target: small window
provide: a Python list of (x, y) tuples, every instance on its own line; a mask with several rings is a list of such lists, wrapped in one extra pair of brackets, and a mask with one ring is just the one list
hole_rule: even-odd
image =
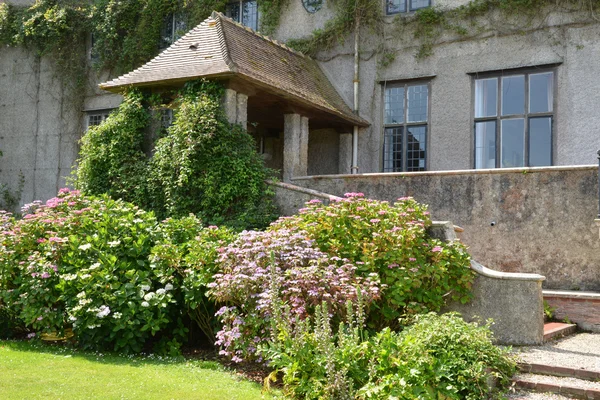
[(475, 127), (474, 131), (475, 149), (475, 169), (532, 166), (552, 166), (552, 136), (554, 112), (554, 71), (534, 71), (476, 78), (474, 82)]
[(431, 0), (386, 0), (386, 14), (391, 15), (399, 13), (403, 13), (412, 12), (424, 8), (431, 6)]
[(229, 3), (226, 8), (225, 15), (235, 21), (256, 31), (258, 30), (258, 6), (256, 0), (246, 0), (242, 1), (238, 1)]
[(302, 3), (305, 9), (308, 13), (314, 13), (318, 11), (322, 8), (323, 0), (302, 0)]
[(426, 170), (426, 148), (428, 129), (429, 87), (429, 83), (412, 83), (410, 84), (400, 84), (386, 85), (384, 92), (384, 138), (383, 161), (383, 172), (420, 171)]
[(112, 110), (110, 109), (107, 109), (103, 110), (98, 110), (90, 111), (86, 112), (86, 125), (87, 123), (86, 129), (89, 129), (89, 127), (94, 126), (100, 125), (109, 115)]
[(187, 31), (187, 25), (183, 14), (177, 13), (173, 13), (168, 15), (164, 18), (162, 27), (161, 28), (159, 49), (164, 50), (184, 35)]

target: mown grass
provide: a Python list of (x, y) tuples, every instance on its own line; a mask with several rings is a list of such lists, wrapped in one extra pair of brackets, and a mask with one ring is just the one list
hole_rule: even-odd
[(237, 378), (216, 362), (152, 356), (135, 357), (83, 352), (64, 347), (50, 346), (34, 342), (0, 341), (0, 399), (148, 399), (200, 399), (204, 400), (265, 399), (273, 399), (270, 394), (261, 394), (260, 385)]

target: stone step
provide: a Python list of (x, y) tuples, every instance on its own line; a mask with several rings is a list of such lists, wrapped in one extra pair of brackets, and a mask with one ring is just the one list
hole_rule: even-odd
[(577, 324), (571, 324), (556, 322), (544, 323), (544, 341), (546, 342), (558, 337), (562, 337), (570, 335), (575, 333), (577, 329)]
[(513, 386), (518, 389), (522, 389), (542, 393), (554, 393), (576, 399), (600, 400), (600, 383), (574, 378), (521, 373), (516, 375), (513, 379)]
[(526, 373), (565, 377), (570, 377), (585, 380), (596, 381), (600, 381), (600, 371), (595, 371), (550, 365), (537, 363), (520, 362), (518, 365), (520, 372)]

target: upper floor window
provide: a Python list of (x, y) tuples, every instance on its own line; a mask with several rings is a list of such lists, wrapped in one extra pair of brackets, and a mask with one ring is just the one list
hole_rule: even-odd
[(383, 172), (418, 171), (424, 171), (426, 167), (426, 149), (428, 125), (429, 83), (412, 83), (410, 84), (397, 84), (386, 86), (384, 92), (384, 138), (383, 161)]
[(386, 14), (389, 15), (400, 13), (405, 13), (428, 7), (431, 5), (431, 0), (386, 0)]
[(474, 110), (475, 124), (475, 168), (517, 167), (532, 166), (552, 166), (552, 139), (554, 108), (554, 71), (536, 72), (527, 73), (518, 73), (507, 75), (486, 77), (474, 80), (475, 90)]
[(242, 0), (229, 3), (226, 8), (226, 16), (256, 31), (258, 30), (258, 6), (256, 0)]
[(164, 49), (168, 47), (184, 35), (187, 31), (187, 25), (185, 19), (183, 15), (179, 13), (173, 13), (168, 15), (164, 18), (162, 28), (161, 26), (159, 49)]

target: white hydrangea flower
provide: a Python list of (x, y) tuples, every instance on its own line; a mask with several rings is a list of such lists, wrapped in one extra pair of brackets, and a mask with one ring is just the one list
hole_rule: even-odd
[(102, 265), (98, 262), (93, 264), (92, 264), (89, 269), (92, 270), (99, 268)]
[(142, 285), (141, 288), (144, 291), (148, 291), (150, 290), (150, 286), (146, 285)]
[(144, 300), (149, 301), (156, 295), (154, 294), (156, 293), (151, 292), (147, 293), (144, 297)]
[(157, 295), (164, 295), (166, 292), (166, 290), (161, 288), (160, 290), (159, 288), (156, 292)]
[(141, 306), (144, 307), (148, 307), (151, 305), (146, 301), (145, 301), (141, 303)]
[(114, 241), (108, 242), (108, 244), (110, 247), (114, 247), (118, 246), (121, 242), (118, 240)]
[(165, 286), (165, 290), (168, 291), (173, 290), (173, 285), (171, 283), (167, 283)]
[(89, 249), (93, 246), (92, 245), (91, 243), (86, 243), (88, 244), (81, 245), (78, 247), (79, 249), (84, 251)]

